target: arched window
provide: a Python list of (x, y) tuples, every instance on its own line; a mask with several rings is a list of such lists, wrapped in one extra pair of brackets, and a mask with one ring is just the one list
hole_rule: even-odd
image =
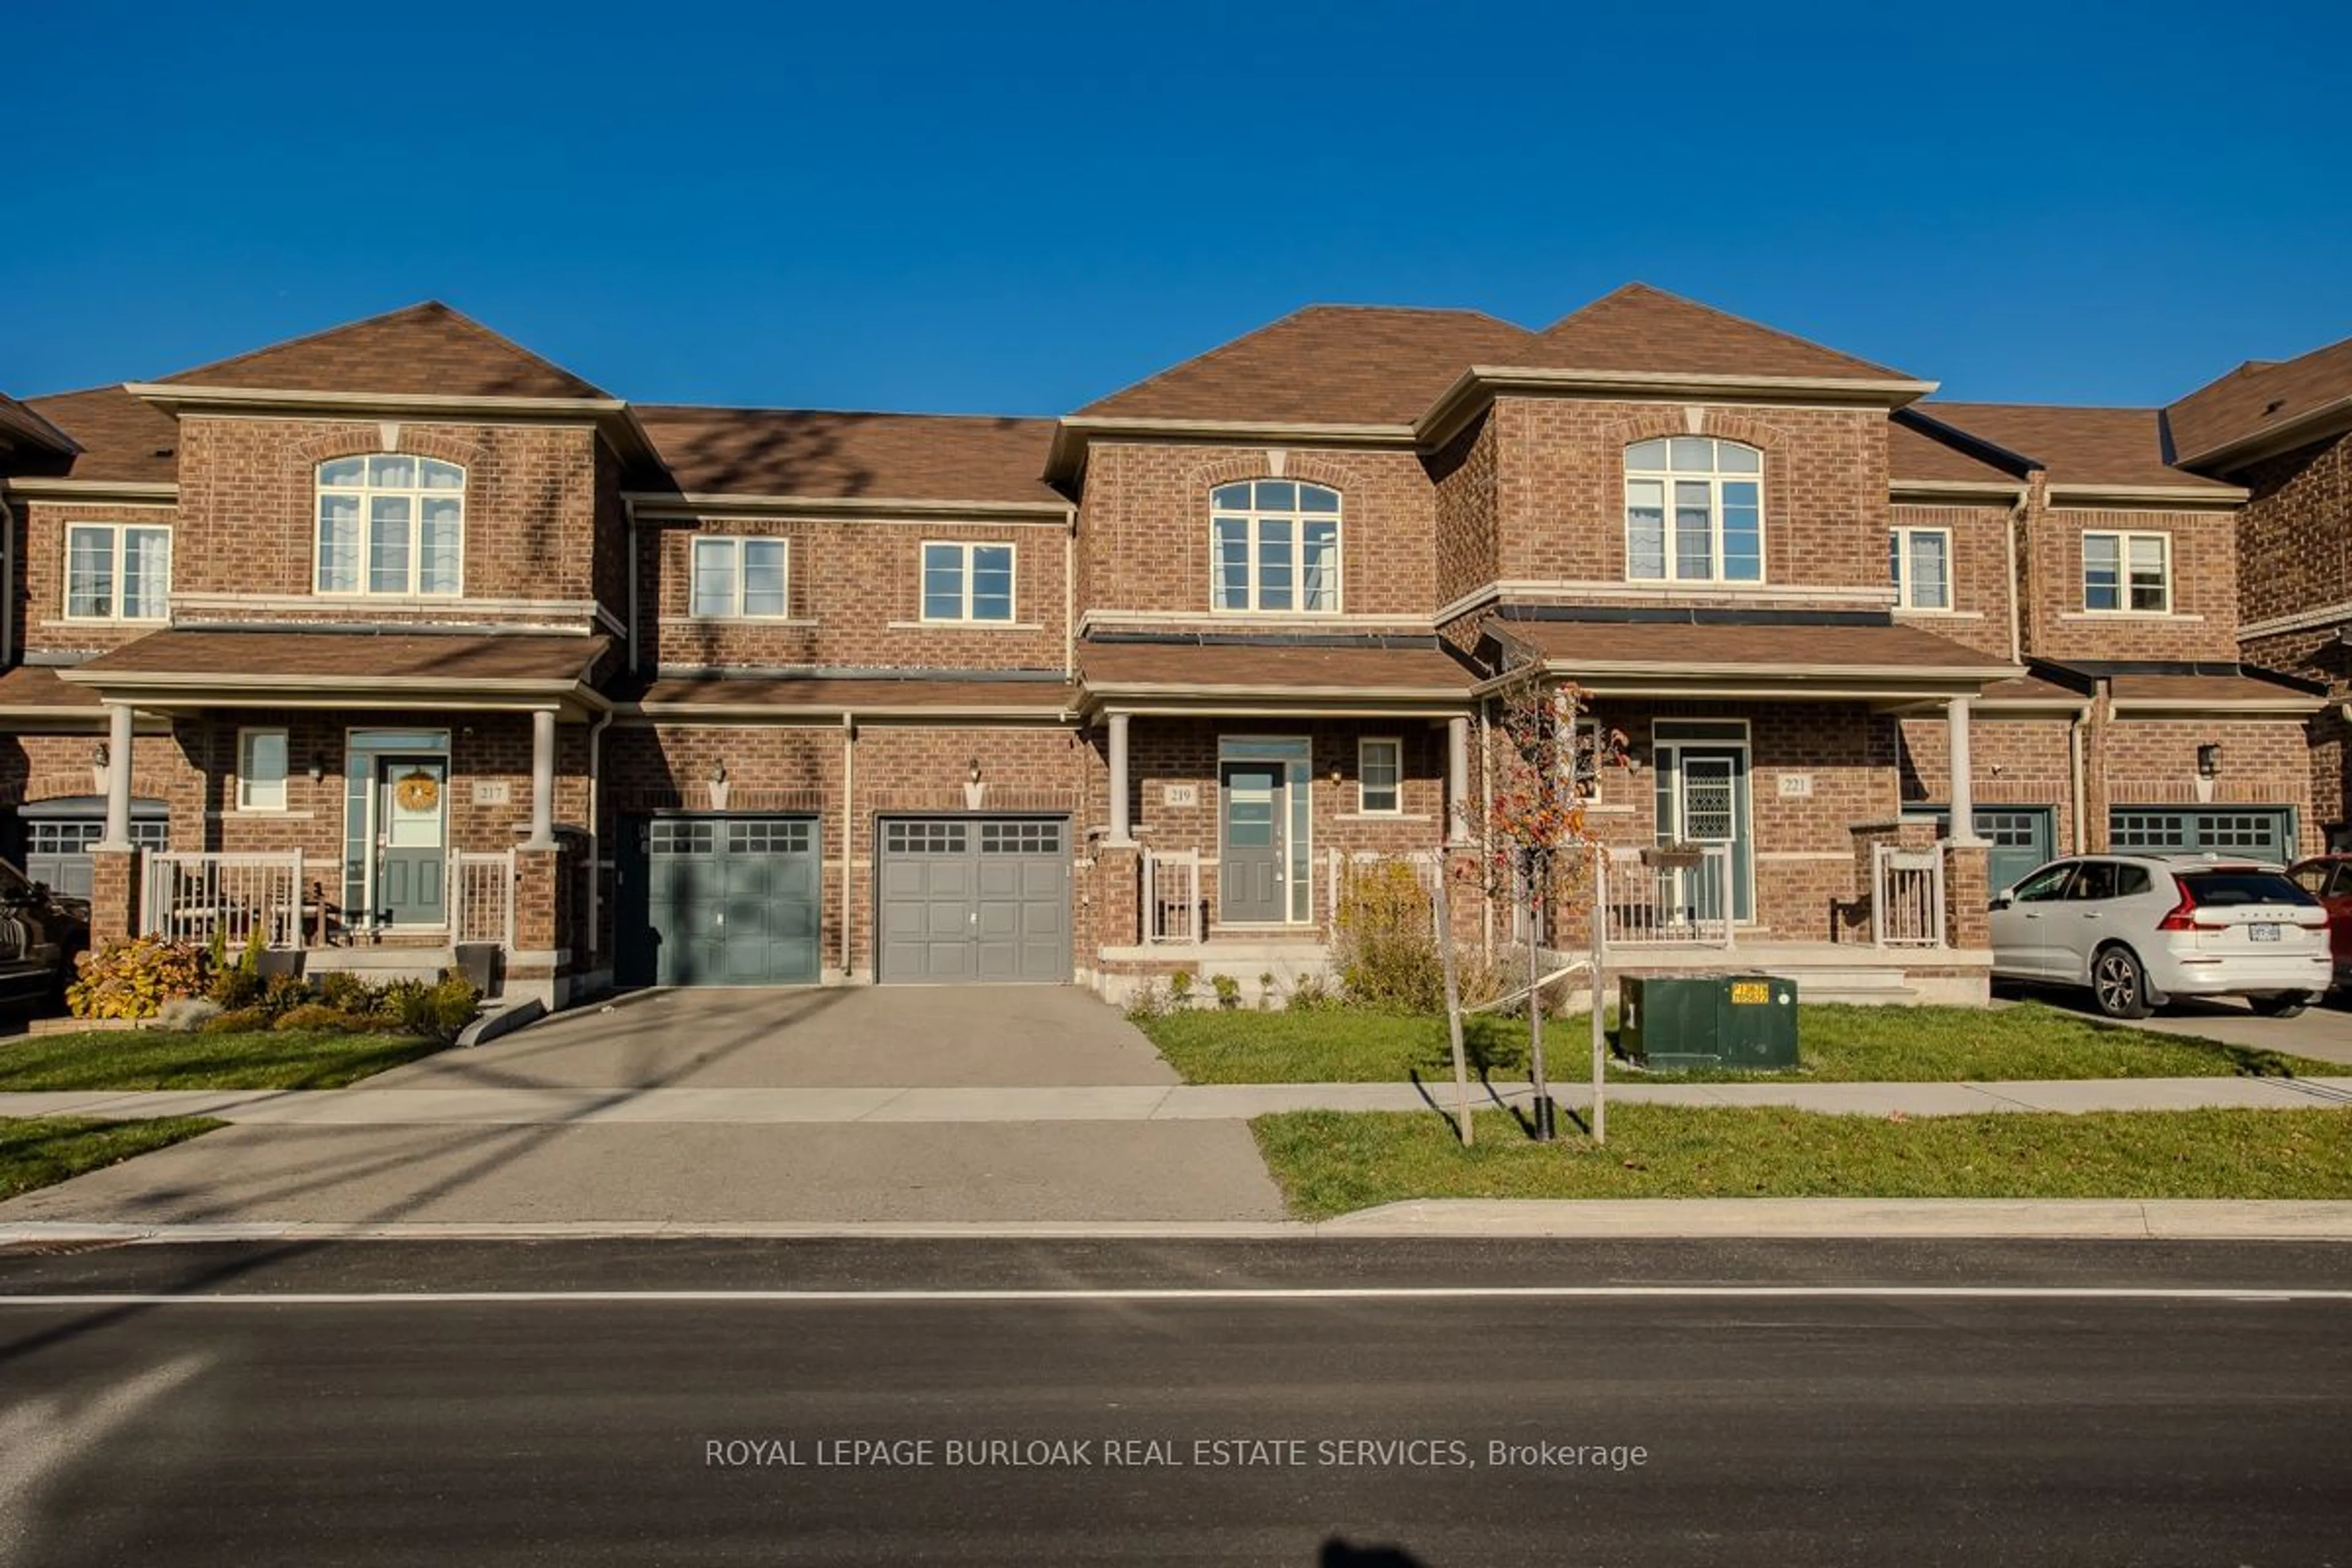
[(1761, 452), (1734, 441), (1698, 437), (1675, 437), (1641, 441), (1625, 451), (1627, 575), (1630, 580), (1760, 582), (1763, 578), (1762, 521), (1760, 503)]
[(316, 588), (320, 594), (401, 595), (455, 595), (461, 593), (465, 469), (451, 463), (399, 453), (336, 458), (319, 465)]
[(1213, 492), (1213, 608), (1217, 611), (1334, 613), (1340, 609), (1340, 495), (1328, 487), (1292, 480), (1264, 479), (1219, 486)]

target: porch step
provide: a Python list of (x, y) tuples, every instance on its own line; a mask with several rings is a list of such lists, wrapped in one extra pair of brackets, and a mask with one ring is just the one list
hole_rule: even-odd
[(304, 962), (304, 973), (314, 976), (325, 973), (350, 973), (378, 981), (400, 979), (436, 980), (457, 962), (453, 948), (444, 947), (334, 947), (310, 949)]

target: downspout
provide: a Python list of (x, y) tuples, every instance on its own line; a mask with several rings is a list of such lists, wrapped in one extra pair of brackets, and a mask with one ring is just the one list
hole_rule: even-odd
[(16, 605), (15, 580), (16, 513), (5, 498), (0, 498), (0, 668), (12, 668), (16, 663)]
[(616, 715), (609, 707), (589, 727), (587, 738), (587, 858), (590, 873), (586, 950), (593, 956), (600, 952), (599, 939), (602, 915), (602, 878), (604, 868), (601, 853), (600, 819), (601, 778), (600, 773), (601, 737)]
[(1067, 519), (1065, 545), (1065, 612), (1064, 616), (1065, 680), (1075, 680), (1076, 598), (1076, 571), (1078, 512), (1076, 504), (1066, 506)]
[(2021, 489), (2017, 501), (2011, 513), (2004, 529), (2007, 565), (2010, 658), (2012, 664), (2021, 662), (2021, 586), (2019, 581), (2018, 530), (2024, 525), (2030, 508), (2030, 489)]
[(635, 503), (624, 498), (623, 504), (627, 521), (626, 595), (626, 635), (629, 675), (635, 676), (641, 668), (638, 608), (639, 588), (639, 542)]
[(844, 742), (841, 827), (840, 962), (843, 981), (847, 982), (851, 978), (854, 952), (852, 927), (854, 902), (852, 892), (852, 858), (855, 827), (854, 786), (855, 724), (853, 713), (845, 709), (841, 716)]

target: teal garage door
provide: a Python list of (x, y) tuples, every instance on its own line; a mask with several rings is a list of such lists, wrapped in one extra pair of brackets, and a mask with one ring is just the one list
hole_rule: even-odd
[[(1989, 884), (1995, 892), (2011, 887), (2053, 857), (2053, 811), (2046, 806), (1979, 806), (1973, 813), (1975, 833), (1989, 847)], [(1939, 837), (1949, 833), (1949, 812), (1931, 807), (1906, 807), (1906, 816), (1933, 816)]]
[(2216, 853), (2285, 863), (2294, 857), (2290, 811), (2284, 808), (2233, 807), (2118, 807), (2111, 810), (2109, 844), (2115, 851), (2161, 854)]
[(810, 817), (678, 817), (646, 819), (638, 825), (637, 885), (623, 905), (636, 940), (623, 941), (619, 956), (622, 983), (683, 986), (812, 984), (819, 979), (821, 863), (818, 823)]

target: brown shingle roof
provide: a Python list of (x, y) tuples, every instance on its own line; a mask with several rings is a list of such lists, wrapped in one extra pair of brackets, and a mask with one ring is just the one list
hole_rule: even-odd
[(1400, 692), (1437, 697), (1466, 696), (1473, 677), (1454, 659), (1435, 647), (1409, 647), (1139, 641), (1134, 642), (1082, 642), (1076, 650), (1083, 680), (1090, 689), (1166, 689), (1301, 694), (1311, 691)]
[(332, 678), (348, 680), (355, 689), (488, 681), (519, 681), (559, 684), (582, 679), (611, 647), (610, 638), (542, 635), (442, 635), (421, 633), (229, 631), (170, 628), (147, 635), (74, 668), (109, 678), (180, 676), (220, 677), (235, 684), (266, 685), (287, 679)]
[(1696, 625), (1688, 622), (1509, 621), (1496, 619), (1487, 624), (1496, 638), (1544, 658), (1598, 670), (1638, 667), (1669, 675), (1721, 671), (1727, 675), (1801, 670), (1831, 673), (1889, 670), (1904, 672), (2005, 675), (2012, 667), (1992, 656), (1910, 626), (1862, 624), (1809, 625)]
[(1530, 367), (1601, 371), (1886, 380), (1908, 378), (1904, 374), (1638, 282), (1627, 284), (1547, 328), (1510, 363)]
[(1268, 423), (1410, 426), (1473, 363), (1511, 363), (1521, 358), (1531, 337), (1522, 328), (1482, 313), (1465, 310), (1317, 305), (1297, 311), (1080, 409), (1081, 416)]
[(1937, 402), (1919, 405), (1919, 412), (2026, 458), (2046, 469), (2051, 484), (2227, 489), (2220, 483), (2168, 464), (2159, 410), (2145, 408), (2095, 408), (2044, 405)]
[(1981, 482), (2016, 486), (2021, 479), (2024, 463), (1995, 459), (1993, 454), (1970, 449), (1966, 438), (1941, 426), (1934, 421), (1915, 419), (1913, 409), (1901, 410), (1890, 420), (1888, 443), (1890, 476), (1895, 479)]
[(176, 480), (177, 422), (171, 416), (115, 384), (29, 399), (27, 406), (68, 436), (83, 450), (73, 458), (46, 466), (43, 471), (83, 480), (143, 483)]
[(437, 301), (427, 301), (161, 378), (184, 385), (291, 391), (601, 399), (609, 395)]
[(95, 692), (62, 682), (55, 668), (22, 666), (0, 673), (0, 712), (22, 710), (97, 710), (100, 703)]
[(48, 455), (68, 455), (73, 443), (55, 425), (26, 405), (5, 395), (0, 395), (0, 451), (26, 447)]
[(2119, 703), (2143, 702), (2182, 703), (2218, 708), (2247, 703), (2292, 704), (2315, 710), (2326, 704), (2324, 698), (2297, 688), (2255, 676), (2117, 674), (2110, 679), (2110, 694)]
[(1981, 696), (1987, 703), (2012, 702), (2061, 703), (2076, 707), (2087, 706), (2092, 700), (2088, 694), (2042, 678), (2030, 675), (1990, 683), (1985, 687)]
[(2250, 362), (2173, 404), (2165, 411), (2176, 452), (2181, 460), (2193, 462), (2206, 453), (2292, 424), (2328, 407), (2352, 401), (2352, 338), (2282, 363)]
[(751, 707), (824, 713), (915, 709), (1064, 713), (1076, 707), (1076, 689), (1059, 681), (841, 678), (669, 678), (654, 680), (635, 700), (648, 707), (730, 708)]
[(677, 488), (682, 492), (818, 498), (1062, 504), (1062, 498), (1042, 479), (1055, 428), (1052, 420), (639, 405), (635, 413)]

